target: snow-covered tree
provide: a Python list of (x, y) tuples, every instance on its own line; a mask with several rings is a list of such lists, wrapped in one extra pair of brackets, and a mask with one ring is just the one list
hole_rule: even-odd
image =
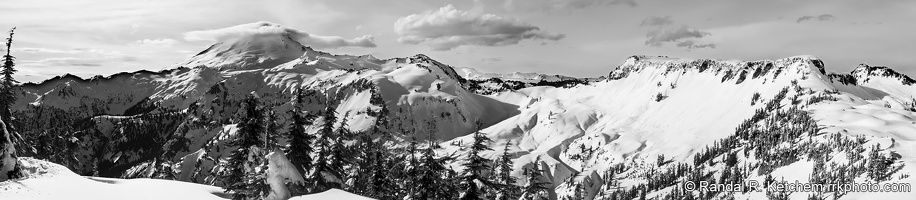
[(3, 58), (2, 75), (2, 79), (0, 79), (0, 117), (8, 122), (11, 121), (11, 106), (16, 100), (16, 96), (13, 92), (17, 82), (12, 75), (17, 71), (14, 67), (15, 65), (14, 61), (15, 57), (10, 54), (15, 28), (14, 28), (9, 31), (9, 36), (6, 42), (6, 49), (7, 51)]
[(448, 173), (448, 169), (445, 163), (451, 159), (448, 157), (436, 157), (436, 150), (441, 148), (431, 133), (427, 142), (427, 148), (423, 150), (420, 160), (420, 170), (418, 183), (420, 188), (419, 195), (418, 194), (419, 199), (451, 199), (455, 197), (449, 195), (453, 192), (445, 179)]
[[(290, 125), (289, 132), (286, 136), (288, 141), (287, 156), (301, 174), (305, 174), (311, 170), (313, 160), (311, 154), (315, 151), (312, 144), (315, 139), (315, 137), (305, 132), (305, 126), (312, 125), (315, 116), (310, 114), (303, 114), (304, 99), (306, 94), (314, 94), (316, 91), (309, 91), (304, 93), (300, 90), (296, 94), (293, 100), (293, 108), (290, 112), (292, 120), (292, 124)], [(294, 184), (288, 186), (293, 196), (307, 194), (308, 192), (305, 185)]]
[[(391, 135), (388, 131), (389, 126), (387, 105), (381, 98), (373, 87), (372, 89), (372, 96), (369, 101), (374, 105), (380, 106), (379, 110), (376, 114), (376, 121), (370, 132), (371, 136), (367, 136), (368, 138), (366, 148), (369, 164), (366, 171), (367, 175), (367, 181), (364, 194), (367, 196), (382, 199), (390, 199), (394, 198), (394, 191), (396, 188), (390, 187), (395, 183), (391, 178), (391, 168), (394, 166), (392, 156), (389, 149), (385, 146), (387, 142), (391, 140)], [(378, 140), (373, 141), (373, 136)]]
[(542, 181), (542, 171), (540, 167), (540, 160), (541, 159), (537, 158), (531, 167), (524, 168), (524, 174), (527, 180), (527, 182), (523, 189), (523, 192), (520, 199), (527, 200), (544, 200), (549, 198), (548, 193), (548, 188), (549, 182)]
[(0, 181), (4, 181), (10, 179), (17, 178), (21, 175), (20, 172), (17, 160), (15, 156), (15, 148), (11, 140), (11, 135), (2, 119), (0, 119)]
[(519, 189), (515, 184), (516, 178), (511, 175), (513, 168), (513, 163), (512, 158), (509, 151), (510, 151), (511, 142), (507, 142), (504, 147), (502, 154), (497, 161), (496, 166), (496, 179), (498, 186), (497, 199), (501, 200), (518, 199)]
[(263, 115), (259, 105), (259, 100), (256, 94), (252, 93), (245, 98), (243, 108), (244, 116), (238, 122), (238, 131), (235, 136), (228, 144), (239, 149), (234, 150), (228, 159), (226, 170), (221, 178), (226, 188), (226, 192), (232, 192), (232, 199), (256, 199), (261, 197), (258, 188), (263, 188), (266, 184), (262, 179), (258, 179), (258, 171), (258, 167), (264, 164), (263, 154), (260, 152), (264, 145), (259, 136), (264, 131), (264, 127), (262, 123)]
[[(16, 100), (16, 96), (14, 92), (15, 85), (17, 82), (12, 76), (16, 71), (14, 68), (14, 57), (10, 54), (15, 28), (9, 30), (9, 36), (6, 42), (6, 47), (7, 51), (3, 58), (2, 74), (3, 76), (0, 82), (0, 130), (0, 153), (0, 181), (19, 177), (20, 173), (15, 151), (15, 143), (14, 139), (18, 138), (15, 131), (12, 127), (11, 106)], [(4, 119), (9, 124), (3, 124)]]
[(336, 112), (333, 103), (328, 102), (323, 113), (323, 120), (322, 128), (318, 131), (314, 145), (316, 151), (312, 170), (307, 177), (315, 183), (309, 188), (312, 193), (325, 191), (334, 188), (341, 188), (342, 184), (341, 175), (340, 171), (343, 167), (336, 157), (335, 146), (338, 137), (334, 129), (334, 125), (336, 121)]
[(265, 129), (263, 143), (264, 141), (264, 146), (265, 151), (273, 151), (279, 149), (278, 142), (280, 127), (276, 113), (271, 109), (265, 109), (266, 113), (264, 120)]
[(460, 199), (465, 200), (482, 199), (485, 194), (484, 189), (490, 182), (483, 177), (483, 175), (489, 174), (490, 167), (488, 159), (484, 158), (480, 155), (483, 151), (492, 150), (487, 144), (492, 140), (480, 132), (481, 124), (478, 119), (477, 123), (477, 130), (473, 134), (473, 142), (469, 148), (467, 155), (466, 162), (462, 165), (465, 167), (464, 172), (461, 177), (462, 180), (461, 185), (462, 185)]

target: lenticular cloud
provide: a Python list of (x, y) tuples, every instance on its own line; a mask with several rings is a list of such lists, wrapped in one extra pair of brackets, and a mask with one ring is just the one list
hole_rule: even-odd
[(340, 36), (324, 36), (312, 34), (302, 31), (282, 26), (282, 25), (270, 22), (257, 22), (218, 29), (195, 31), (184, 33), (184, 39), (190, 41), (208, 41), (215, 42), (238, 37), (253, 35), (285, 35), (305, 45), (318, 48), (330, 49), (344, 47), (358, 47), (371, 48), (377, 46), (372, 35), (365, 35), (357, 38), (347, 39)]

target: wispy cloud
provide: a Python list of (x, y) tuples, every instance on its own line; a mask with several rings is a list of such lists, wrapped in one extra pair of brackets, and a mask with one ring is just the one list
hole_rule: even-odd
[(593, 7), (616, 6), (624, 6), (635, 7), (639, 5), (635, 0), (523, 0), (516, 2), (516, 0), (505, 0), (503, 7), (507, 10), (561, 10), (580, 9)]
[(177, 41), (173, 39), (165, 38), (161, 38), (159, 39), (145, 39), (139, 40), (132, 42), (128, 45), (132, 46), (151, 47), (170, 47), (175, 45), (178, 41)]
[(652, 16), (645, 18), (640, 24), (640, 26), (656, 26), (669, 25), (674, 23), (671, 16), (658, 17), (656, 16)]
[(803, 16), (797, 19), (796, 22), (797, 23), (801, 23), (807, 21), (832, 21), (836, 19), (836, 17), (832, 15), (828, 14), (821, 14), (823, 15), (813, 16)]
[(437, 10), (428, 11), (418, 14), (413, 14), (399, 19), (394, 23), (394, 30), (400, 36), (397, 41), (407, 44), (426, 44), (436, 50), (449, 50), (461, 46), (501, 46), (518, 44), (522, 40), (560, 40), (566, 35), (544, 31), (540, 28), (517, 19), (489, 14), (478, 14), (467, 11), (458, 10), (450, 4)]

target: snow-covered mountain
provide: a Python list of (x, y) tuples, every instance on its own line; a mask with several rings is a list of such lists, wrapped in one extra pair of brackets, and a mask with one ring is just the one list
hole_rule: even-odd
[[(36, 84), (24, 84), (13, 110), (17, 121), (12, 122), (28, 139), (19, 154), (40, 157), (64, 165), (77, 174), (126, 178), (159, 178), (218, 185), (217, 176), (232, 149), (228, 142), (239, 133), (240, 104), (249, 93), (259, 96), (263, 107), (276, 116), (274, 131), (287, 133), (295, 92), (312, 91), (305, 99), (307, 112), (319, 113), (329, 104), (343, 123), (333, 124), (358, 133), (373, 129), (383, 107), (390, 111), (391, 130), (403, 130), (393, 136), (404, 145), (415, 139), (435, 138), (445, 148), (438, 155), (464, 155), (474, 138), (468, 134), (478, 130), (474, 122), (479, 120), (493, 150), (484, 152), (485, 157), (496, 159), (507, 145), (515, 165), (512, 175), (520, 178), (516, 185), (528, 185), (523, 169), (533, 167), (544, 169), (551, 199), (634, 199), (642, 196), (659, 199), (680, 199), (690, 197), (705, 199), (758, 199), (782, 196), (803, 200), (812, 195), (845, 199), (906, 198), (914, 193), (848, 193), (686, 192), (681, 187), (685, 181), (703, 180), (756, 181), (777, 180), (809, 182), (916, 182), (909, 174), (916, 172), (916, 88), (912, 79), (889, 68), (862, 65), (849, 73), (830, 72), (824, 62), (813, 56), (798, 56), (775, 60), (739, 61), (632, 56), (602, 79), (587, 79), (531, 73), (483, 73), (471, 68), (455, 68), (424, 55), (386, 59), (369, 56), (334, 55), (309, 48), (282, 34), (248, 35), (224, 39), (172, 69), (157, 72), (143, 71), (86, 79), (67, 74)], [(465, 160), (459, 158), (449, 163), (458, 171)], [(256, 23), (240, 27), (277, 26), (269, 23)], [(321, 127), (315, 124), (305, 129), (314, 133)]]
[[(514, 114), (514, 106), (465, 90), (466, 80), (451, 67), (421, 54), (415, 56), (382, 60), (369, 56), (335, 55), (314, 50), (282, 35), (251, 35), (227, 40), (216, 44), (173, 69), (156, 72), (143, 71), (84, 79), (71, 75), (59, 76), (38, 84), (24, 84), (15, 108), (20, 124), (16, 126), (36, 131), (35, 136), (49, 130), (68, 132), (68, 137), (56, 140), (74, 147), (75, 156), (62, 157), (60, 161), (80, 174), (91, 175), (96, 173), (110, 177), (131, 176), (129, 168), (147, 165), (161, 158), (176, 163), (194, 157), (200, 161), (215, 160), (228, 150), (220, 142), (235, 131), (231, 118), (235, 117), (241, 99), (253, 91), (263, 97), (264, 104), (275, 113), (287, 113), (291, 107), (289, 103), (294, 91), (301, 90), (319, 91), (312, 99), (334, 99), (339, 117), (348, 119), (347, 127), (355, 131), (366, 130), (375, 120), (367, 111), (378, 110), (380, 105), (370, 103), (370, 96), (379, 95), (397, 119), (394, 129), (416, 128), (415, 123), (430, 123), (439, 128), (435, 138), (449, 139), (463, 135), (475, 129), (475, 120), (479, 119), (484, 125), (492, 125)], [(284, 130), (287, 126), (288, 116), (280, 114), (278, 120)], [(133, 146), (139, 143), (147, 144), (141, 147)]]
[[(571, 88), (537, 87), (499, 94), (496, 98), (519, 105), (520, 113), (482, 131), (499, 143), (511, 142), (521, 164), (538, 159), (547, 171), (559, 197), (575, 197), (585, 190), (585, 199), (615, 196), (633, 198), (612, 187), (598, 187), (607, 184), (607, 173), (623, 165), (625, 170), (618, 171), (619, 187), (632, 187), (651, 183), (655, 176), (643, 177), (646, 170), (659, 174), (678, 166), (674, 165), (653, 166), (660, 157), (675, 162), (695, 162), (702, 157), (716, 162), (694, 166), (705, 173), (712, 173), (714, 177), (722, 176), (724, 166), (718, 161), (728, 156), (728, 152), (738, 152), (738, 166), (746, 166), (746, 171), (765, 171), (747, 176), (746, 180), (762, 180), (768, 175), (807, 182), (812, 173), (824, 173), (821, 168), (811, 169), (812, 159), (782, 161), (778, 154), (752, 154), (753, 150), (774, 153), (751, 144), (762, 138), (740, 137), (739, 144), (708, 156), (710, 149), (722, 145), (723, 139), (732, 138), (745, 132), (757, 130), (764, 134), (781, 134), (792, 132), (825, 141), (805, 143), (802, 138), (787, 138), (783, 142), (790, 147), (785, 151), (808, 152), (812, 145), (836, 146), (828, 138), (864, 138), (859, 145), (866, 148), (879, 143), (877, 151), (899, 155), (904, 158), (893, 162), (895, 166), (904, 166), (895, 175), (897, 181), (913, 183), (907, 174), (914, 171), (911, 138), (916, 132), (913, 96), (916, 90), (909, 78), (886, 68), (863, 65), (847, 75), (828, 74), (822, 61), (812, 56), (799, 56), (776, 60), (749, 61), (689, 60), (660, 57), (633, 56), (610, 73), (609, 80)], [(813, 117), (811, 128), (779, 129), (808, 116)], [(651, 189), (649, 197), (672, 195), (675, 184)], [(867, 161), (835, 158), (826, 162), (853, 165)], [(738, 198), (767, 198), (764, 193), (732, 194)], [(798, 112), (800, 116), (785, 118), (768, 118), (787, 114), (781, 112)], [(843, 151), (831, 150), (828, 157), (839, 156)], [(807, 198), (807, 193), (796, 193), (793, 198)], [(472, 139), (467, 136), (456, 139), (466, 143)], [(867, 180), (855, 174), (857, 183)], [(854, 77), (854, 81), (844, 81), (843, 77)], [(763, 166), (776, 168), (767, 173)], [(778, 174), (782, 170), (793, 174)], [(522, 166), (516, 166), (519, 174)], [(886, 194), (863, 194), (880, 196)]]

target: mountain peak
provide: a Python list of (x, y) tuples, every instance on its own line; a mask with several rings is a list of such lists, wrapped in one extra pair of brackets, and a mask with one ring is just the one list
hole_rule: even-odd
[(189, 35), (200, 40), (209, 40), (216, 41), (213, 45), (180, 65), (190, 67), (203, 66), (223, 70), (251, 69), (272, 67), (295, 59), (312, 49), (303, 45), (296, 39), (300, 33), (294, 29), (288, 28), (273, 22), (262, 21), (253, 23), (239, 25), (226, 28), (207, 31)]
[(908, 76), (885, 66), (872, 66), (865, 63), (862, 63), (855, 69), (850, 73), (858, 80), (867, 80), (871, 77), (883, 77), (895, 79), (899, 80), (902, 84), (907, 85), (913, 85), (916, 81)]
[(760, 75), (759, 73), (766, 73), (775, 68), (775, 73), (784, 73), (789, 72), (784, 69), (794, 69), (793, 73), (809, 73), (815, 71), (826, 74), (823, 63), (818, 57), (806, 55), (795, 56), (774, 60), (743, 61), (738, 60), (698, 59), (693, 59), (673, 58), (665, 56), (657, 56), (635, 55), (627, 58), (627, 60), (610, 74), (611, 79), (617, 79), (625, 77), (631, 72), (640, 71), (646, 68), (665, 68), (665, 71), (671, 71), (676, 69), (691, 70), (695, 70), (701, 72), (707, 72), (718, 73), (724, 71), (733, 71), (737, 72), (748, 71)]

